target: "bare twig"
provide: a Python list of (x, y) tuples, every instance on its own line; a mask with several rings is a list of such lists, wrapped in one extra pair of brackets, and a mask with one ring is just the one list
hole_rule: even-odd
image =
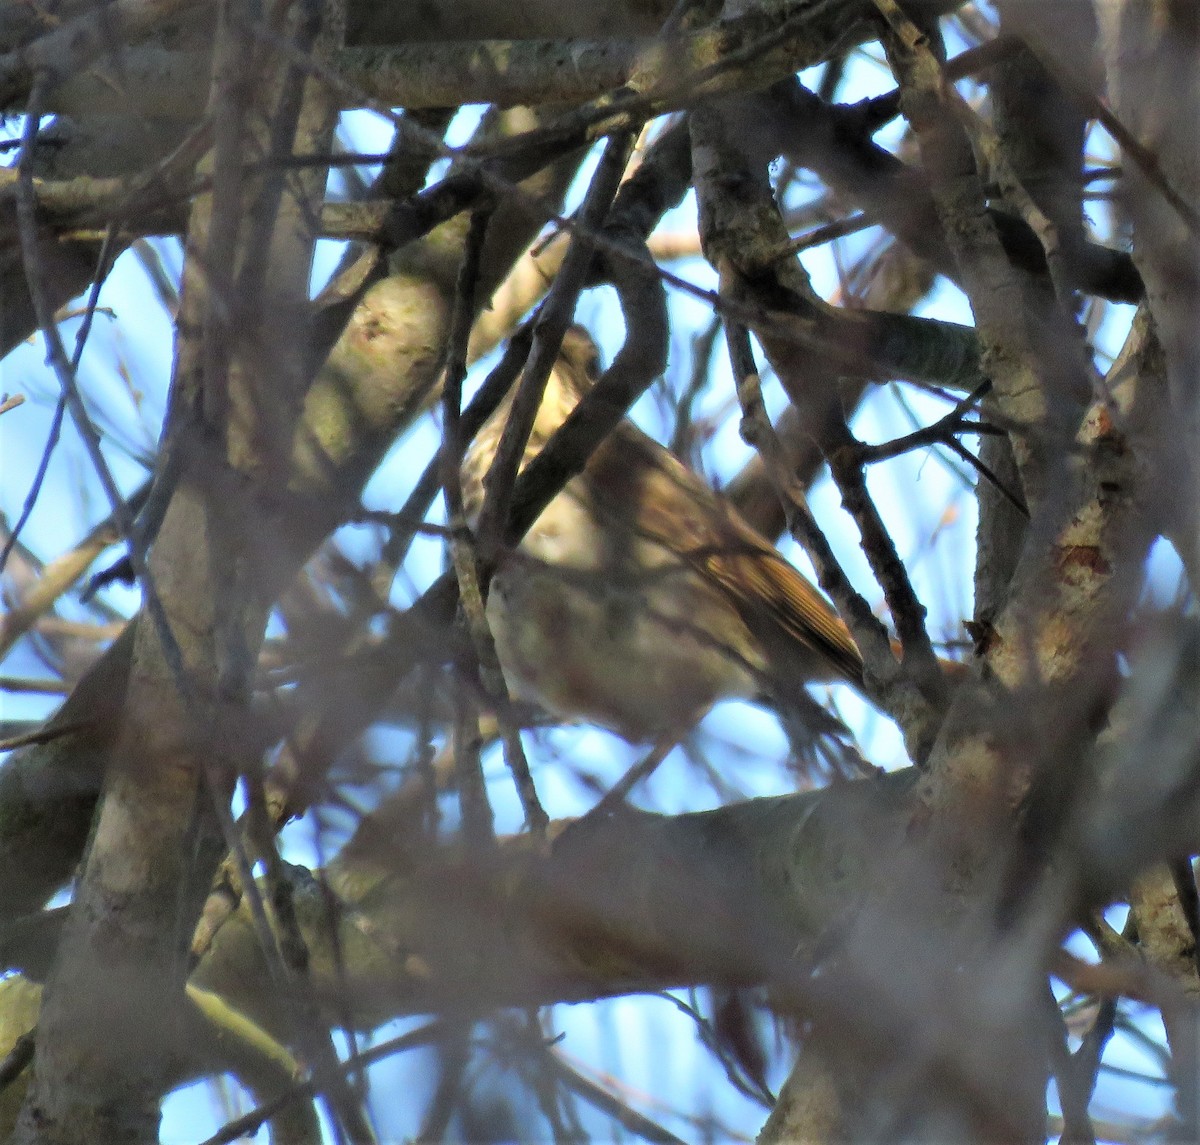
[[(480, 664), (489, 651), (494, 662), (495, 652), (483, 613), (483, 592), (477, 555), (463, 507), (461, 468), (464, 447), (460, 431), (462, 383), (466, 372), (466, 353), (481, 255), (490, 213), (481, 209), (473, 214), (460, 272), (452, 321), (443, 390), (443, 442), (439, 457), (441, 483), (444, 490), (451, 533), (451, 552), (461, 608), (476, 646), (476, 657)], [(466, 687), (465, 672), (460, 671), (459, 687), (455, 699), (454, 761), (458, 780), (458, 793), (467, 845), (481, 858), (495, 846), (494, 822), (481, 764), (477, 712)], [(501, 677), (499, 687), (507, 694)]]
[(19, 694), (67, 695), (72, 688), (66, 681), (59, 679), (34, 679), (3, 676), (0, 680), (0, 691)]
[(601, 819), (617, 810), (627, 799), (632, 790), (640, 783), (654, 773), (661, 764), (678, 744), (678, 739), (674, 737), (666, 737), (655, 744), (649, 752), (629, 768), (609, 789), (585, 816), (584, 820)]
[(1093, 84), (1060, 46), (1052, 45), (1042, 33), (1032, 34), (1026, 29), (1022, 39), (1044, 65), (1086, 108), (1089, 115), (1095, 117), (1147, 180), (1178, 215), (1195, 237), (1200, 237), (1200, 214), (1170, 182), (1162, 169), (1159, 157), (1142, 143), (1105, 101), (1097, 93)]
[[(76, 722), (54, 726), (47, 725), (26, 733), (9, 737), (4, 739), (0, 739), (0, 751), (7, 751), (30, 745), (47, 743), (59, 738), (76, 733), (88, 726), (86, 722)], [(0, 684), (0, 690), (5, 690), (3, 684)]]
[[(774, 313), (750, 302), (722, 297), (718, 291), (705, 289), (656, 265), (642, 245), (631, 245), (593, 225), (581, 215), (570, 220), (505, 176), (498, 151), (480, 159), (467, 147), (455, 148), (392, 110), (386, 103), (371, 98), (318, 59), (304, 63), (318, 77), (359, 105), (368, 107), (402, 130), (411, 131), (418, 142), (452, 163), (450, 176), (395, 208), (383, 237), (392, 246), (414, 241), (443, 221), (471, 206), (480, 192), (507, 198), (553, 227), (586, 240), (614, 263), (631, 263), (629, 274), (652, 273), (661, 281), (710, 305), (715, 311), (757, 330), (771, 331), (779, 337), (811, 346), (829, 358), (842, 373), (974, 387), (981, 379), (974, 333), (966, 328), (908, 316), (824, 313), (816, 317)], [(952, 343), (962, 340), (952, 353), (937, 356), (934, 371), (952, 370), (955, 377), (931, 376), (927, 348), (914, 357), (908, 351), (909, 339), (896, 338), (896, 326), (924, 336), (923, 347), (931, 333)], [(639, 118), (623, 115), (605, 123), (597, 136), (619, 134), (628, 125), (641, 123)], [(520, 136), (522, 148), (549, 146), (537, 131)], [(873, 321), (880, 325), (877, 335), (871, 338), (869, 327)], [(569, 143), (573, 146), (585, 141), (572, 136)], [(285, 55), (291, 50), (286, 44), (278, 45)], [(822, 3), (820, 12), (836, 12)], [(872, 347), (866, 354), (860, 348), (865, 343)]]
[(901, 641), (904, 664), (914, 667), (922, 690), (934, 704), (945, 697), (945, 683), (924, 622), (925, 609), (919, 600), (890, 533), (866, 487), (864, 469), (855, 457), (857, 443), (842, 416), (827, 419), (824, 449), (832, 475), (841, 493), (843, 506), (850, 514), (859, 530), (863, 550), (882, 589)]
[(635, 1110), (607, 1089), (583, 1075), (564, 1061), (556, 1052), (548, 1049), (542, 1059), (559, 1082), (581, 1097), (594, 1107), (607, 1115), (629, 1132), (646, 1141), (664, 1145), (682, 1145), (681, 1140), (662, 1126)]
[(958, 432), (974, 433), (999, 432), (982, 423), (967, 421), (966, 416), (990, 389), (990, 383), (985, 383), (955, 405), (955, 407), (932, 425), (914, 431), (899, 438), (877, 445), (858, 444), (857, 452), (859, 461), (864, 464), (872, 464), (900, 456), (912, 450), (945, 443)]
[[(37, 582), (16, 606), (0, 616), (0, 656), (6, 651), (48, 611), (58, 599), (76, 583), (100, 553), (120, 539), (119, 525), (115, 515), (111, 515), (96, 526), (75, 547), (46, 564)], [(146, 483), (128, 499), (128, 510), (131, 515), (136, 513), (148, 494), (149, 483)], [(16, 542), (11, 534), (8, 547)]]
[(447, 1129), (456, 1108), (464, 1096), (464, 1076), (470, 1060), (471, 1030), (470, 1023), (447, 1023), (438, 1045), (441, 1057), (437, 1085), (422, 1120), (421, 1128), (416, 1140), (421, 1145), (444, 1141)]
[[(476, 655), (484, 688), (495, 707), (504, 743), (506, 761), (513, 776), (530, 831), (536, 838), (543, 838), (549, 819), (539, 800), (517, 728), (511, 717), (510, 699), (485, 612), (485, 594), (478, 555), (463, 504), (461, 473), (464, 445), (460, 428), (462, 383), (466, 372), (467, 352), (484, 241), (490, 211), (477, 211), (474, 215), (458, 282), (448, 355), (443, 400), (444, 441), (441, 452), (441, 471), (451, 529), (451, 553), (458, 582), (460, 604)], [(464, 822), (469, 822), (468, 807), (464, 801)]]
[(990, 391), (990, 382), (985, 382), (956, 404), (954, 408), (932, 425), (920, 428), (899, 438), (874, 446), (858, 443), (857, 450), (860, 462), (867, 465), (894, 458), (912, 450), (931, 446), (944, 445), (974, 468), (987, 480), (1023, 515), (1028, 517), (1029, 513), (1023, 501), (999, 479), (987, 465), (962, 445), (957, 436), (961, 433), (976, 434), (999, 434), (1005, 432), (985, 422), (967, 420), (966, 414)]
[(30, 296), (45, 343), (49, 361), (59, 381), (65, 405), (84, 443), (93, 466), (109, 501), (113, 516), (129, 547), (129, 553), (147, 596), (147, 603), (157, 623), (161, 623), (170, 641), (169, 626), (157, 600), (142, 553), (135, 542), (132, 514), (114, 479), (101, 450), (99, 435), (92, 424), (77, 385), (74, 364), (67, 356), (53, 313), (48, 306), (38, 242), (36, 207), (32, 183), (32, 159), (47, 79), (43, 77), (34, 83), (27, 111), (18, 166), (17, 215), (21, 250)]
[(794, 255), (854, 234), (878, 224), (880, 220), (868, 211), (862, 211), (857, 214), (817, 227), (807, 233), (796, 238), (789, 244), (784, 253)]
[(535, 332), (530, 358), (517, 391), (486, 481), (487, 493), (477, 526), (484, 556), (491, 560), (500, 534), (508, 515), (513, 488), (548, 378), (558, 356), (559, 348), (592, 264), (595, 248), (588, 233), (600, 230), (611, 207), (634, 142), (634, 132), (628, 131), (611, 136), (578, 217), (587, 231), (577, 234), (542, 308)]
[[(219, 1131), (204, 1141), (200, 1145), (226, 1145), (252, 1135), (264, 1124), (294, 1102), (311, 1100), (318, 1091), (316, 1083), (310, 1080), (298, 1084), (278, 1097), (229, 1122)], [(370, 1048), (337, 1065), (338, 1072), (344, 1077), (357, 1070), (400, 1052), (428, 1045), (438, 1039), (445, 1023), (438, 1019), (408, 1033), (388, 1040)]]
[[(0, 572), (2, 572), (21, 532), (32, 514), (49, 468), (50, 460), (59, 439), (67, 400), (65, 391), (58, 400), (45, 446), (20, 515), (0, 553)], [(77, 373), (96, 312), (100, 291), (109, 271), (114, 254), (114, 233), (111, 225), (106, 232), (99, 256), (97, 268), (84, 313), (83, 321), (76, 336), (75, 348), (71, 363), (72, 375)], [(25, 176), (18, 169), (18, 193), (21, 193), (21, 181)]]
[(895, 661), (886, 629), (874, 615), (868, 602), (854, 588), (808, 508), (803, 487), (786, 463), (782, 447), (766, 412), (762, 397), (759, 377), (747, 331), (736, 323), (726, 323), (726, 337), (739, 400), (742, 408), (741, 432), (743, 437), (761, 456), (768, 476), (780, 499), (789, 533), (804, 549), (813, 561), (821, 587), (830, 595), (852, 632), (866, 662), (881, 676), (880, 665), (894, 667)]
[[(526, 324), (510, 339), (502, 359), (490, 373), (466, 410), (462, 412), (459, 432), (463, 449), (500, 405), (515, 381), (529, 353), (532, 337), (532, 327)], [(394, 515), (401, 523), (422, 520), (442, 485), (442, 462), (440, 452), (427, 465), (402, 508)], [(383, 550), (382, 559), (393, 572), (403, 564), (417, 529), (407, 524), (402, 528), (395, 528)]]

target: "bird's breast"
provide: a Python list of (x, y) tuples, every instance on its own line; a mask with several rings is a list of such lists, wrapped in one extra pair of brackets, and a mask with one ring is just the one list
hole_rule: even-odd
[(687, 729), (719, 698), (752, 696), (760, 691), (764, 659), (735, 610), (692, 569), (659, 545), (627, 537), (617, 545), (612, 531), (595, 522), (584, 503), (565, 494), (556, 499), (530, 531), (518, 551), (502, 562), (491, 584), (487, 613), (510, 690), (566, 719), (584, 719), (606, 727), (636, 742)]

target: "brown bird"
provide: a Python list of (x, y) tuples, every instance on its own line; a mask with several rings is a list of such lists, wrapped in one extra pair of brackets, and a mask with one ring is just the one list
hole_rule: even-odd
[[(500, 560), (491, 584), (486, 613), (510, 692), (566, 720), (585, 719), (635, 742), (685, 732), (720, 698), (766, 699), (782, 711), (810, 711), (817, 706), (802, 691), (806, 682), (844, 680), (862, 688), (862, 660), (850, 632), (817, 589), (701, 478), (627, 420), (599, 446), (583, 471), (547, 506), (516, 550)], [(522, 463), (534, 457), (599, 375), (599, 351), (585, 329), (571, 327), (549, 380)], [(510, 404), (506, 403), (492, 416), (468, 451), (462, 468), (464, 505), (469, 517), (477, 516), (484, 500), (484, 484)]]

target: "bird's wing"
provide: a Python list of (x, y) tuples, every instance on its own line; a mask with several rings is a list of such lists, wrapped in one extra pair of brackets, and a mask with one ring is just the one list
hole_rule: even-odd
[[(842, 678), (862, 687), (863, 661), (850, 632), (820, 592), (736, 511), (732, 505), (665, 449), (630, 423), (623, 423), (593, 456), (585, 472), (591, 499), (599, 511), (627, 521), (637, 535), (680, 553), (687, 563), (719, 587), (780, 669), (796, 663), (805, 678)], [(636, 522), (629, 520), (637, 506)]]

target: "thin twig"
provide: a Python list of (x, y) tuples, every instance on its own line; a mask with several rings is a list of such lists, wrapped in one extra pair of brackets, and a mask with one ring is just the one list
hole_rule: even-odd
[(860, 232), (878, 224), (881, 220), (871, 211), (862, 211), (852, 216), (842, 218), (815, 228), (791, 241), (781, 255), (792, 256), (825, 244)]
[[(215, 1134), (206, 1139), (201, 1145), (226, 1145), (245, 1137), (253, 1136), (262, 1125), (293, 1103), (310, 1100), (318, 1091), (316, 1083), (312, 1079), (297, 1084), (284, 1093), (244, 1115), (227, 1123)], [(396, 1053), (428, 1045), (439, 1037), (446, 1024), (441, 1020), (436, 1020), (406, 1034), (387, 1040), (337, 1064), (337, 1070), (343, 1077)]]
[[(482, 667), (488, 640), (478, 559), (463, 507), (461, 470), (464, 448), (460, 431), (462, 385), (466, 372), (466, 358), (481, 256), (491, 211), (479, 209), (472, 216), (456, 290), (443, 387), (443, 443), (439, 455), (441, 475), (451, 533), (451, 553), (461, 609), (470, 633), (476, 640), (476, 658)], [(481, 765), (477, 713), (466, 688), (462, 671), (455, 700), (454, 754), (464, 835), (477, 856), (487, 855), (495, 845), (494, 822)]]
[(1064, 1123), (1062, 1135), (1063, 1145), (1095, 1145), (1095, 1129), (1088, 1112), (1102, 1062), (1103, 1052), (1114, 1031), (1118, 1010), (1118, 999), (1114, 994), (1099, 999), (1092, 1025), (1073, 1054), (1069, 1050), (1069, 1029), (1058, 1002), (1047, 989), (1047, 1006), (1057, 1018), (1058, 1037), (1051, 1040), (1051, 1065), (1059, 1091)]
[(876, 579), (882, 589), (901, 641), (903, 662), (915, 668), (920, 688), (928, 699), (936, 701), (945, 695), (945, 683), (924, 622), (925, 610), (914, 590), (906, 568), (895, 547), (895, 543), (866, 487), (864, 469), (855, 457), (857, 442), (840, 414), (827, 420), (822, 447), (830, 466), (830, 471), (841, 494), (843, 506), (850, 514), (859, 531), (863, 549)]
[(1163, 170), (1158, 156), (1143, 144), (1096, 91), (1084, 71), (1069, 59), (1060, 46), (1051, 45), (1040, 32), (1033, 35), (1024, 32), (1021, 38), (1042, 64), (1086, 109), (1105, 129), (1126, 155), (1177, 214), (1195, 237), (1200, 237), (1200, 214), (1171, 183)]
[[(591, 243), (599, 254), (629, 266), (629, 274), (652, 273), (665, 283), (709, 305), (720, 315), (823, 353), (840, 372), (871, 377), (893, 377), (920, 383), (930, 380), (919, 364), (895, 360), (872, 360), (856, 348), (863, 343), (862, 315), (854, 315), (855, 330), (849, 334), (832, 314), (815, 318), (769, 311), (760, 306), (722, 296), (718, 291), (703, 288), (655, 264), (644, 245), (631, 245), (587, 222), (581, 215), (571, 219), (560, 214), (542, 198), (531, 193), (496, 170), (498, 156), (476, 157), (469, 146), (457, 148), (445, 144), (441, 137), (426, 131), (347, 81), (321, 60), (308, 60), (310, 71), (360, 106), (370, 108), (399, 129), (412, 132), (415, 139), (452, 163), (451, 173), (438, 184), (422, 191), (400, 207), (412, 207), (405, 215), (408, 229), (385, 235), (387, 243), (413, 241), (466, 206), (460, 196), (446, 196), (443, 190), (470, 173), (482, 191), (504, 198), (557, 230), (564, 230)], [(624, 115), (611, 122), (606, 120), (601, 135), (615, 136), (636, 120)], [(936, 328), (939, 324), (924, 319), (910, 318), (915, 327)], [(444, 211), (428, 209), (442, 197), (448, 199)], [(888, 353), (897, 343), (890, 338), (879, 352)], [(520, 137), (527, 143), (540, 135), (532, 131)], [(980, 375), (976, 368), (968, 384), (977, 385)], [(283, 43), (279, 49), (286, 54), (290, 49)]]
[[(51, 458), (60, 436), (67, 401), (65, 391), (58, 400), (48, 436), (33, 481), (27, 494), (20, 515), (0, 553), (0, 572), (2, 572), (21, 532), (32, 514), (48, 471)], [(83, 321), (77, 334), (74, 353), (71, 362), (72, 375), (77, 374), (88, 336), (92, 327), (101, 288), (111, 268), (115, 236), (114, 229), (111, 224), (106, 230), (97, 264), (97, 268), (83, 316)], [(21, 172), (18, 168), (18, 194), (20, 190)]]
[[(27, 109), (19, 161), (16, 201), (19, 238), (31, 302), (68, 410), (86, 447), (126, 543), (130, 562), (143, 592), (145, 604), (184, 710), (195, 727), (210, 736), (210, 725), (201, 716), (202, 709), (186, 671), (183, 656), (149, 570), (142, 542), (101, 450), (100, 439), (86, 411), (53, 314), (48, 305), (42, 276), (32, 172), (32, 155), (45, 92), (53, 77), (42, 72), (35, 77)], [(228, 802), (222, 799), (218, 760), (227, 752), (204, 752), (205, 778), (225, 844), (234, 853), (269, 969), (282, 985), (289, 977), (267, 915)], [(320, 1045), (312, 1047), (322, 1059), (327, 1056)], [(345, 1103), (339, 1103), (339, 1111), (345, 1113)]]
[(20, 747), (43, 744), (65, 736), (76, 734), (90, 726), (90, 721), (76, 721), (68, 723), (42, 726), (32, 731), (0, 740), (0, 752), (10, 751)]
[(1030, 515), (1029, 510), (1023, 499), (1014, 491), (979, 457), (973, 454), (957, 439), (953, 438), (946, 442), (947, 446), (963, 460), (972, 466), (1022, 515), (1028, 519)]
[(24, 694), (34, 694), (67, 695), (71, 690), (71, 686), (66, 681), (59, 679), (35, 679), (6, 676), (0, 676), (0, 692)]
[[(0, 657), (13, 646), (20, 637), (43, 618), (57, 600), (75, 585), (102, 551), (121, 539), (115, 516), (111, 515), (96, 526), (72, 548), (41, 567), (38, 579), (13, 608), (0, 617)], [(147, 481), (128, 498), (128, 512), (133, 516), (145, 501), (149, 488)], [(87, 599), (86, 590), (81, 598)]]
[(899, 438), (876, 445), (858, 444), (858, 460), (863, 464), (872, 464), (897, 457), (912, 450), (945, 443), (958, 432), (992, 432), (991, 427), (978, 423), (967, 422), (966, 416), (990, 390), (990, 382), (985, 382), (956, 404), (954, 408), (932, 425), (914, 431)]
[(766, 412), (758, 373), (747, 332), (739, 323), (726, 322), (726, 339), (742, 412), (741, 435), (762, 457), (766, 472), (780, 500), (789, 533), (809, 555), (817, 572), (820, 585), (830, 596), (846, 621), (865, 659), (879, 675), (894, 669), (895, 661), (886, 629), (874, 614), (868, 602), (853, 586), (808, 508), (803, 488), (786, 463), (782, 446)]
[(451, 554), (459, 586), (460, 607), (475, 650), (483, 686), (494, 705), (503, 740), (506, 760), (520, 798), (530, 832), (536, 839), (543, 839), (549, 819), (538, 798), (518, 729), (511, 717), (511, 702), (486, 615), (480, 562), (463, 504), (461, 468), (465, 448), (461, 432), (461, 397), (481, 259), (490, 212), (482, 209), (473, 215), (456, 292), (443, 395), (444, 440), (442, 450), (442, 477), (451, 529)]
[(466, 1022), (447, 1022), (439, 1047), (441, 1059), (436, 1087), (422, 1120), (420, 1130), (416, 1140), (421, 1145), (443, 1141), (456, 1108), (464, 1097), (464, 1076), (470, 1060), (471, 1040), (471, 1024)]
[[(32, 175), (32, 159), (45, 91), (50, 81), (48, 75), (39, 75), (35, 80), (27, 109), (17, 170), (17, 218), (20, 244), (30, 298), (46, 348), (48, 360), (58, 379), (66, 409), (70, 413), (106, 495), (114, 518), (125, 541), (149, 602), (158, 599), (150, 582), (143, 556), (135, 542), (132, 516), (102, 453), (100, 440), (87, 412), (77, 385), (74, 365), (67, 355), (52, 311), (48, 305), (42, 272)], [(160, 619), (166, 625), (165, 614)]]
[(729, 1048), (722, 1044), (722, 1037), (714, 1023), (704, 1016), (695, 1004), (693, 989), (693, 1002), (689, 1003), (669, 992), (663, 992), (656, 995), (674, 1006), (695, 1024), (698, 1039), (713, 1056), (724, 1072), (729, 1083), (746, 1097), (769, 1110), (776, 1104), (777, 1098), (763, 1082), (748, 1075), (731, 1054)]
[[(528, 356), (532, 338), (532, 325), (526, 324), (511, 337), (500, 362), (490, 373), (466, 410), (462, 412), (459, 433), (464, 450), (469, 443), (500, 405), (511, 388)], [(405, 503), (395, 516), (402, 522), (423, 519), (441, 486), (442, 478), (441, 450), (429, 463)], [(393, 572), (403, 564), (416, 531), (409, 525), (394, 530), (383, 550), (382, 559)]]
[(626, 167), (635, 135), (628, 131), (610, 137), (578, 216), (588, 233), (576, 232), (560, 270), (544, 302), (535, 331), (530, 358), (512, 404), (496, 453), (486, 479), (487, 493), (477, 528), (484, 557), (492, 557), (508, 514), (514, 486), (550, 372), (554, 368), (562, 339), (574, 313), (576, 302), (591, 267), (596, 249), (589, 232), (601, 231)]
[(395, 512), (359, 508), (347, 516), (346, 523), (383, 525), (393, 530), (412, 536), (423, 536), (447, 540), (451, 537), (451, 529), (447, 526), (424, 521), (424, 514), (417, 515), (407, 510), (407, 507)]
[(587, 813), (585, 817), (601, 819), (612, 813), (625, 803), (629, 795), (637, 785), (654, 773), (679, 742), (677, 737), (669, 736), (659, 740), (648, 753), (628, 769)]
[(991, 389), (990, 382), (984, 382), (933, 425), (920, 428), (891, 441), (872, 446), (858, 443), (857, 450), (860, 463), (868, 465), (896, 457), (915, 449), (939, 445), (944, 445), (971, 466), (1001, 494), (1020, 513), (1028, 519), (1030, 513), (1023, 500), (1004, 483), (981, 459), (970, 452), (958, 439), (957, 434), (1002, 434), (1003, 430), (984, 422), (968, 420), (965, 415)]
[(548, 1049), (544, 1057), (545, 1064), (553, 1073), (557, 1080), (597, 1109), (610, 1117), (627, 1131), (644, 1140), (659, 1145), (683, 1145), (681, 1140), (662, 1126), (632, 1108), (609, 1090), (583, 1075), (567, 1063), (552, 1049)]

